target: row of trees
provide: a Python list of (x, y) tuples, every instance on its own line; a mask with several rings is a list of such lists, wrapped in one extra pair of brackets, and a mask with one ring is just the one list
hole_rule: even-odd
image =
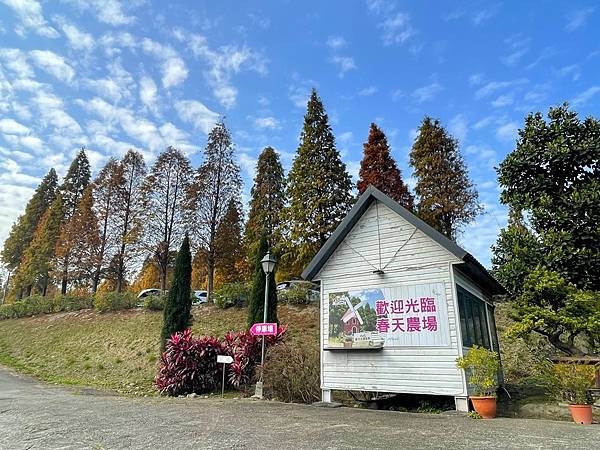
[[(339, 153), (322, 101), (313, 89), (309, 100), (296, 157), (286, 178), (278, 153), (269, 146), (259, 155), (247, 220), (244, 225), (241, 198), (242, 183), (230, 134), (224, 123), (218, 123), (209, 134), (202, 164), (195, 171), (186, 155), (171, 146), (161, 153), (151, 167), (147, 167), (141, 154), (130, 150), (121, 160), (109, 159), (93, 181), (85, 151), (80, 150), (60, 186), (54, 169), (45, 177), (12, 229), (2, 251), (2, 260), (11, 273), (10, 291), (15, 298), (37, 293), (44, 295), (55, 285), (63, 294), (69, 289), (81, 289), (93, 292), (100, 289), (123, 291), (137, 268), (142, 267), (133, 288), (156, 287), (167, 288), (175, 253), (185, 234), (189, 234), (193, 257), (192, 286), (197, 289), (204, 285), (211, 293), (217, 284), (250, 278), (265, 246), (273, 249), (279, 257), (279, 278), (297, 277), (339, 224), (354, 202), (353, 184)], [(385, 134), (377, 125), (372, 123), (356, 187), (361, 194), (371, 183), (451, 238), (480, 212), (477, 196), (458, 148), (458, 142), (435, 120), (425, 117), (410, 154), (410, 162), (417, 180), (414, 194), (410, 192), (392, 155)]]

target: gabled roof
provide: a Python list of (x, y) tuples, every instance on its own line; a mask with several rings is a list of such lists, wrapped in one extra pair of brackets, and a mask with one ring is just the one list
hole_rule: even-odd
[(470, 254), (452, 241), (373, 186), (369, 186), (359, 198), (353, 207), (302, 273), (302, 277), (307, 280), (312, 280), (374, 201), (379, 201), (395, 212), (426, 235), (459, 259), (463, 261), (458, 267), (464, 274), (468, 276), (487, 292), (493, 295), (507, 293), (504, 287)]

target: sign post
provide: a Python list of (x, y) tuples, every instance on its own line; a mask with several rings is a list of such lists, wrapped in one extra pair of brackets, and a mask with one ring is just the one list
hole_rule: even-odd
[(233, 362), (233, 358), (231, 356), (225, 355), (217, 355), (217, 363), (222, 363), (222, 399), (224, 396), (225, 374), (225, 365)]

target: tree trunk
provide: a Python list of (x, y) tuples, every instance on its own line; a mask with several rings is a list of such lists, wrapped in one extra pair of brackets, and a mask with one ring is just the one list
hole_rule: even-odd
[(582, 356), (585, 354), (572, 344), (575, 336), (571, 335), (568, 343), (563, 342), (560, 338), (560, 334), (551, 334), (547, 335), (548, 341), (556, 348), (570, 356)]
[(212, 298), (212, 296), (214, 285), (214, 258), (209, 256), (207, 259), (207, 301), (210, 305)]
[(117, 273), (117, 292), (120, 293), (123, 291), (124, 279), (124, 264), (123, 259), (120, 255), (119, 259)]

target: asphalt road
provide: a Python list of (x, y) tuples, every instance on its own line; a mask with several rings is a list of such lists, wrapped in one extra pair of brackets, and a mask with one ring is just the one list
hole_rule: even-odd
[(434, 415), (362, 410), (347, 408), (322, 408), (265, 401), (173, 398), (126, 398), (99, 391), (51, 386), (13, 373), (0, 366), (0, 449), (67, 448), (163, 448), (167, 449), (192, 448), (279, 449), (408, 448), (593, 448), (600, 440), (600, 425), (584, 426), (563, 422), (517, 419), (473, 420), (461, 415)]

